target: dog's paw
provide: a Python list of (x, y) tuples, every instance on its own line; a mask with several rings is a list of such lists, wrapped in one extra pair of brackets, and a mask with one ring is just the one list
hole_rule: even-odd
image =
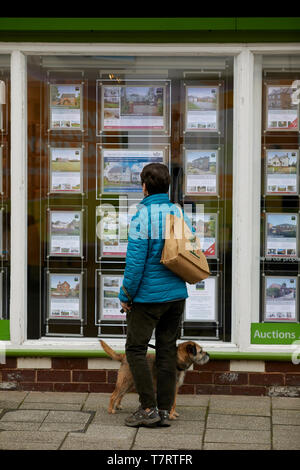
[(122, 410), (123, 408), (123, 406), (121, 405), (119, 405), (115, 408), (118, 410)]
[(169, 419), (172, 420), (176, 420), (177, 419), (175, 415), (175, 413), (170, 414), (172, 413), (169, 414)]
[(181, 416), (180, 415), (177, 411), (174, 411), (174, 415), (177, 417)]

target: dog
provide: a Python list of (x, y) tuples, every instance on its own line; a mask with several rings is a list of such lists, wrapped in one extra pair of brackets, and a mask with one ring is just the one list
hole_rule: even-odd
[[(194, 364), (205, 365), (209, 360), (209, 354), (203, 351), (202, 347), (193, 341), (186, 341), (177, 346), (176, 382), (175, 396), (173, 404), (169, 414), (169, 419), (176, 419), (179, 415), (176, 411), (176, 398), (179, 388), (183, 383), (186, 372), (191, 365)], [(110, 398), (108, 410), (109, 414), (114, 414), (117, 409), (122, 409), (121, 405), (121, 401), (125, 394), (131, 391), (134, 391), (134, 382), (125, 353), (117, 353), (106, 343), (102, 340), (100, 340), (103, 350), (113, 359), (122, 363), (118, 372), (116, 386)], [(154, 386), (156, 389), (156, 374), (155, 355), (148, 353), (146, 357), (152, 374)], [(150, 345), (148, 346), (156, 348)]]

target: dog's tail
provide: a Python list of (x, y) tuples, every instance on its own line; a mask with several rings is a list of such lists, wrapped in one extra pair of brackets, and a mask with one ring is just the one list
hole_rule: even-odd
[(100, 340), (102, 347), (107, 354), (113, 359), (121, 362), (123, 360), (124, 354), (120, 354), (115, 352), (109, 345), (102, 340)]

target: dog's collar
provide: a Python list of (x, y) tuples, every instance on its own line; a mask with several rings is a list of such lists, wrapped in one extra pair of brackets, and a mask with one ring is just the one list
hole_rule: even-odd
[(177, 365), (176, 368), (178, 371), (183, 371), (187, 369), (187, 367), (185, 366), (182, 368)]

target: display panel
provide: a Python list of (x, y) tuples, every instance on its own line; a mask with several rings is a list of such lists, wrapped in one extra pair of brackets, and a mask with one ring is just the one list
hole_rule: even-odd
[(48, 320), (82, 320), (82, 274), (78, 273), (52, 273), (48, 272)]
[(152, 163), (162, 163), (169, 166), (168, 146), (155, 145), (151, 146), (135, 144), (130, 146), (130, 148), (113, 148), (113, 145), (107, 146), (97, 145), (98, 161), (98, 178), (99, 184), (97, 193), (99, 198), (102, 195), (125, 194), (129, 197), (138, 198), (143, 198), (140, 174), (145, 165)]
[(264, 276), (264, 321), (271, 322), (294, 322), (298, 321), (299, 315), (299, 304), (298, 281), (296, 276)]
[(206, 196), (214, 196), (218, 194), (218, 169), (219, 149), (185, 149), (185, 195)]
[(84, 242), (83, 223), (84, 216), (82, 210), (58, 210), (47, 208), (48, 216), (48, 235), (49, 239), (48, 248), (48, 257), (56, 256), (57, 257), (83, 257), (83, 246)]
[(98, 134), (112, 133), (127, 131), (134, 133), (141, 134), (150, 132), (157, 134), (169, 134), (169, 82), (153, 81), (149, 83), (145, 80), (137, 81), (126, 80), (126, 82), (121, 84), (116, 84), (111, 81), (98, 80), (98, 119), (99, 121)]
[(50, 130), (83, 130), (82, 107), (82, 85), (78, 84), (61, 84), (57, 83), (55, 84), (50, 84), (49, 88), (49, 126)]
[(184, 321), (195, 322), (216, 322), (218, 318), (217, 305), (217, 276), (210, 276), (209, 278), (192, 285), (187, 285), (189, 298), (187, 298), (186, 303), (184, 317)]
[(126, 321), (126, 313), (121, 313), (122, 307), (118, 298), (119, 293), (123, 280), (123, 276), (119, 275), (115, 275), (103, 274), (99, 271), (97, 271), (97, 276), (98, 280), (97, 283), (98, 289), (97, 293), (98, 293), (97, 299), (99, 308), (98, 309), (98, 322), (109, 320), (117, 320)]
[(83, 157), (82, 155), (83, 149), (79, 147), (72, 147), (68, 148), (60, 147), (50, 147), (49, 152), (50, 153), (49, 160), (50, 165), (49, 170), (49, 185), (50, 193), (77, 194), (83, 192)]
[(291, 150), (287, 149), (267, 149), (265, 158), (266, 162), (265, 175), (266, 186), (265, 190), (267, 195), (280, 195), (284, 194), (289, 195), (299, 195), (299, 150), (295, 149)]
[(265, 253), (266, 257), (278, 257), (282, 258), (287, 257), (292, 257), (296, 258), (298, 254), (298, 232), (299, 228), (298, 221), (298, 214), (286, 213), (266, 213), (266, 242)]
[(271, 84), (266, 84), (266, 104), (267, 108), (266, 113), (266, 131), (299, 131), (299, 121), (298, 117), (299, 111), (299, 105), (293, 102), (292, 95), (294, 91), (291, 82), (284, 85), (275, 82)]
[(192, 215), (192, 222), (197, 234), (200, 239), (200, 245), (202, 250), (207, 258), (218, 258), (218, 236), (217, 232), (218, 228), (218, 214), (206, 212), (202, 214), (200, 213)]

